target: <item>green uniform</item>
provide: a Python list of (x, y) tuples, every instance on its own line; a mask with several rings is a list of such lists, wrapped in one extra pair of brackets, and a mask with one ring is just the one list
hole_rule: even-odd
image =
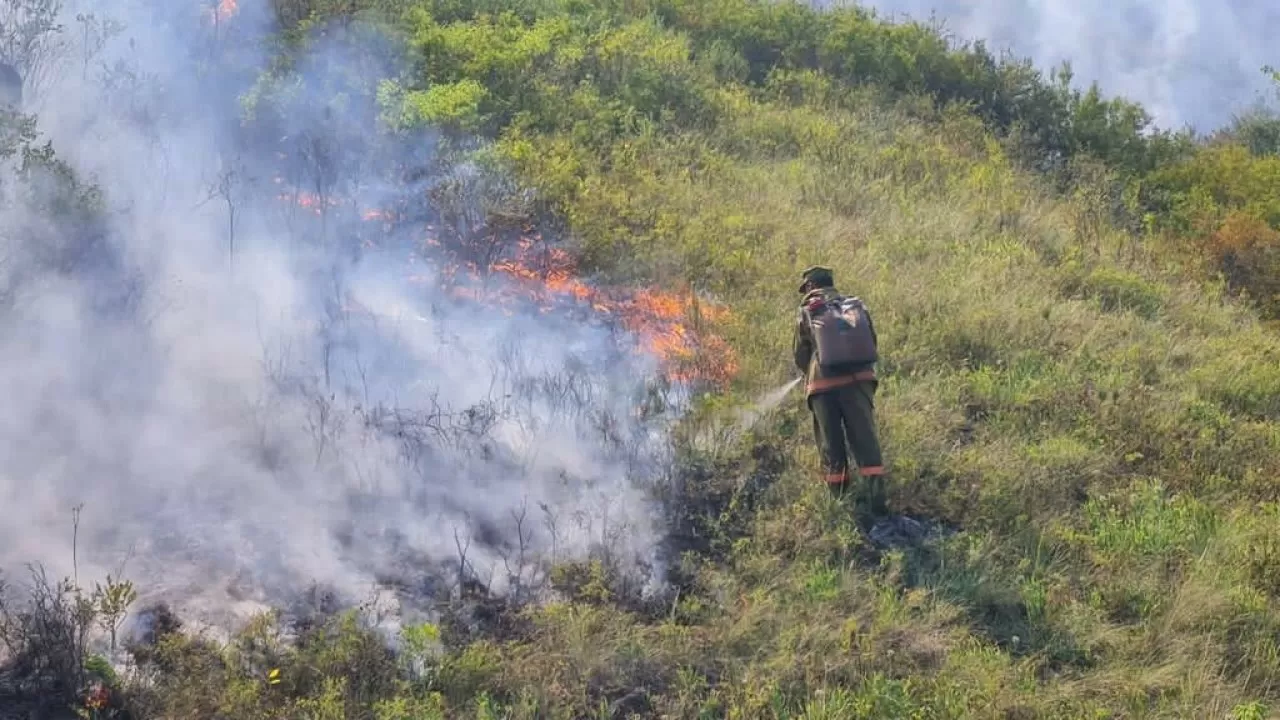
[[(858, 474), (867, 481), (870, 499), (877, 510), (882, 508), (884, 497), (883, 477), (884, 469), (875, 421), (874, 399), (878, 385), (873, 365), (825, 369), (817, 363), (811, 329), (802, 310), (798, 310), (793, 343), (794, 364), (805, 375), (807, 403), (813, 416), (814, 432), (823, 467), (823, 479), (835, 493), (842, 494), (848, 484), (850, 453), (858, 469)], [(802, 305), (817, 295), (829, 300), (839, 294), (833, 287), (813, 289), (805, 295)], [(875, 333), (873, 324), (870, 329), (874, 339)]]

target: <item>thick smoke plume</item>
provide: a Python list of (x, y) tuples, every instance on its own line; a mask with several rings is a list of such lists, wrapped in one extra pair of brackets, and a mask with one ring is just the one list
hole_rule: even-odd
[(415, 584), (422, 593), (446, 592), (459, 570), (501, 593), (537, 586), (549, 560), (601, 556), (639, 572), (656, 563), (657, 530), (646, 492), (669, 464), (661, 418), (642, 412), (661, 391), (654, 362), (623, 333), (581, 314), (495, 300), (505, 281), (496, 276), (472, 280), (458, 267), (486, 267), (504, 229), (484, 224), (493, 209), (520, 215), (532, 200), (498, 173), (460, 160), (459, 138), (429, 134), (393, 139), (377, 123), (376, 80), (401, 71), (394, 44), (356, 26), (321, 28), (301, 63), (256, 86), (271, 26), (266, 4), (112, 0), (62, 8), (63, 33), (45, 35), (47, 50), (31, 62), (25, 107), (59, 158), (101, 190), (101, 212), (67, 218), (40, 177), (19, 173), (20, 156), (7, 159), (0, 216), (0, 390), (0, 567), (12, 572), (28, 561), (93, 580), (122, 571), (147, 598), (166, 599), (187, 616), (210, 619), (243, 603), (287, 603), (314, 582), (356, 602), (382, 581)]
[(984, 40), (992, 50), (1011, 50), (1016, 56), (1031, 58), (1039, 69), (1046, 72), (1069, 60), (1078, 86), (1097, 82), (1103, 92), (1142, 103), (1160, 127), (1175, 129), (1188, 125), (1205, 134), (1219, 128), (1270, 94), (1268, 80), (1261, 71), (1264, 65), (1280, 66), (1280, 50), (1274, 40), (1280, 29), (1280, 5), (1270, 0), (1172, 0), (1040, 0), (859, 0), (858, 4), (870, 7), (885, 16), (927, 21), (932, 15), (960, 40)]

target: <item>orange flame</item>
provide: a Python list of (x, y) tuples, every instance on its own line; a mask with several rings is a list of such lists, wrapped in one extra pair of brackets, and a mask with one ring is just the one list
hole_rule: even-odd
[[(600, 288), (579, 279), (577, 263), (566, 250), (546, 244), (538, 233), (527, 227), (508, 256), (482, 268), (468, 262), (445, 265), (437, 279), (449, 286), (451, 295), (461, 299), (498, 301), (504, 314), (513, 315), (512, 306), (532, 302), (544, 313), (552, 312), (559, 303), (589, 308), (596, 313), (614, 318), (622, 328), (635, 335), (647, 350), (659, 359), (666, 377), (675, 382), (723, 387), (738, 372), (737, 359), (726, 340), (701, 328), (702, 322), (718, 323), (728, 318), (728, 311), (720, 305), (696, 299), (692, 295), (649, 288), (636, 291)], [(342, 203), (331, 196), (323, 204), (318, 196), (304, 192), (279, 194), (279, 198), (320, 215), (324, 206), (335, 207)], [(474, 281), (489, 273), (498, 273), (513, 281), (509, 286), (497, 289), (456, 283), (460, 273)], [(380, 222), (388, 229), (397, 214), (385, 209), (362, 210), (359, 217), (368, 222)], [(448, 249), (430, 225), (423, 243), (437, 252)], [(426, 277), (414, 274), (408, 278), (414, 282), (426, 282)]]
[(95, 711), (104, 709), (110, 703), (110, 694), (108, 689), (102, 682), (96, 682), (89, 691), (85, 699), (84, 704), (87, 709)]
[(704, 382), (723, 387), (737, 372), (737, 363), (732, 349), (722, 338), (698, 329), (699, 321), (719, 322), (729, 317), (727, 310), (719, 305), (697, 301), (693, 296), (650, 288), (632, 292), (612, 292), (588, 285), (575, 276), (576, 264), (564, 249), (545, 246), (537, 248), (537, 235), (520, 239), (515, 257), (495, 262), (490, 269), (513, 278), (530, 291), (545, 313), (551, 309), (545, 301), (557, 297), (588, 304), (596, 312), (616, 317), (625, 329), (637, 335), (646, 348), (660, 359), (669, 378), (679, 382)]
[(215, 17), (219, 20), (225, 20), (235, 15), (238, 11), (238, 4), (237, 0), (220, 0), (215, 11)]
[(296, 203), (300, 207), (307, 209), (317, 215), (321, 214), (325, 206), (332, 207), (336, 207), (340, 205), (340, 201), (331, 197), (322, 201), (319, 196), (311, 193), (299, 191), (295, 193), (283, 193), (277, 196), (280, 200)]
[[(277, 194), (277, 199), (285, 202), (293, 203), (319, 216), (325, 207), (334, 208), (342, 206), (342, 200), (334, 197), (329, 197), (322, 200), (320, 196), (310, 192), (294, 190), (296, 191)], [(362, 219), (369, 222), (378, 221), (389, 223), (394, 220), (394, 214), (390, 211), (382, 209), (371, 208), (365, 210), (360, 213)], [(277, 177), (272, 180), (277, 184), (282, 184), (284, 179)]]

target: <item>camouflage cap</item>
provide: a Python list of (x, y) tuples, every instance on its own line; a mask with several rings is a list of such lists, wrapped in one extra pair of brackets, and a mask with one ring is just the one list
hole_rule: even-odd
[(833, 271), (829, 267), (815, 265), (807, 268), (802, 272), (802, 282), (799, 290), (804, 293), (805, 285), (812, 281), (821, 284), (833, 284)]

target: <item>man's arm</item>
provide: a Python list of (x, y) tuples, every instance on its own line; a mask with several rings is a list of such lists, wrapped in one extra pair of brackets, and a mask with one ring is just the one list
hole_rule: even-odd
[(793, 337), (793, 356), (795, 364), (801, 374), (807, 374), (813, 351), (812, 342), (802, 309), (797, 314)]

